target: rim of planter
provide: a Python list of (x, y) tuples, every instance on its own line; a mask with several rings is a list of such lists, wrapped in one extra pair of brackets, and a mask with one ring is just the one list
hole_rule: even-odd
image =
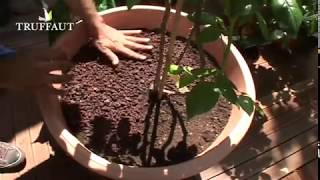
[[(178, 164), (161, 167), (142, 167), (128, 166), (111, 162), (97, 155), (88, 149), (73, 135), (68, 130), (61, 108), (58, 97), (39, 92), (37, 96), (40, 108), (47, 126), (50, 132), (59, 145), (74, 159), (82, 165), (99, 174), (110, 178), (119, 179), (181, 179), (189, 177), (205, 170), (220, 162), (225, 157), (237, 146), (246, 133), (252, 121), (253, 115), (249, 116), (242, 110), (233, 106), (229, 120), (225, 128), (209, 148), (192, 159)], [(117, 28), (125, 28), (129, 29), (136, 28), (145, 28), (150, 29), (158, 27), (161, 21), (156, 21), (162, 19), (163, 7), (141, 5), (136, 5), (128, 12), (126, 7), (119, 7), (101, 12), (101, 14), (107, 24)], [(254, 83), (249, 69), (244, 59), (235, 46), (232, 45), (228, 63), (228, 67), (226, 73), (240, 91), (247, 93), (254, 101), (256, 97)], [(72, 57), (87, 41), (86, 31), (83, 23), (79, 23), (73, 31), (65, 33), (57, 42), (54, 47), (59, 48), (65, 52), (67, 56)], [(220, 64), (223, 54), (223, 50), (226, 45), (227, 39), (225, 36), (220, 39), (212, 43), (206, 44), (204, 47), (207, 52), (215, 57)], [(191, 23), (186, 17), (187, 13), (182, 13), (181, 24), (178, 35), (183, 36), (187, 36)], [(172, 17), (168, 25), (169, 32), (172, 25)], [(175, 14), (175, 9), (170, 12)], [(137, 26), (137, 22), (142, 23)]]

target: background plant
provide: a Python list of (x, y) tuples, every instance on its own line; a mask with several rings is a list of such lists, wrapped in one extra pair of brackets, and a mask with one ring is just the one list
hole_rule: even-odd
[(313, 36), (317, 36), (317, 0), (239, 0), (241, 1), (233, 0), (225, 0), (225, 6), (226, 20), (229, 22), (235, 21), (233, 40), (243, 48), (268, 44), (279, 41), (283, 43), (284, 47), (288, 48), (288, 44), (291, 40)]

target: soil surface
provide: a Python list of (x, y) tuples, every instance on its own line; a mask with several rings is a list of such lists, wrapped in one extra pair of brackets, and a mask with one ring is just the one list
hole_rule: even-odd
[[(154, 32), (145, 32), (143, 36), (151, 38), (154, 49), (148, 52), (142, 52), (149, 57), (144, 61), (122, 57), (119, 65), (114, 67), (95, 49), (91, 47), (84, 47), (74, 58), (75, 66), (67, 73), (74, 76), (73, 80), (64, 85), (65, 93), (61, 102), (68, 126), (84, 145), (97, 154), (111, 161), (122, 164), (147, 167), (154, 166), (162, 166), (174, 164), (191, 159), (209, 146), (223, 130), (229, 118), (232, 106), (221, 98), (215, 108), (211, 111), (188, 121), (186, 115), (185, 95), (178, 94), (168, 95), (159, 103), (154, 101), (149, 90), (154, 79), (158, 56), (160, 36)], [(199, 59), (198, 51), (192, 46), (187, 51), (181, 64), (197, 67)], [(176, 44), (175, 57), (179, 57), (185, 45), (185, 39), (179, 38)], [(169, 78), (166, 90), (176, 91), (173, 80)], [(206, 57), (207, 66), (213, 67), (214, 59)]]

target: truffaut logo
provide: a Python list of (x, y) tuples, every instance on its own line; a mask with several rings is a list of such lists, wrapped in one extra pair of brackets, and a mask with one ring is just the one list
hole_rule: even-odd
[(41, 21), (48, 22), (52, 21), (52, 11), (49, 11), (48, 13), (47, 9), (44, 9), (44, 13), (45, 17), (43, 17), (39, 16), (38, 20)]
[(53, 22), (52, 11), (47, 12), (49, 11), (47, 9), (43, 8), (44, 12), (44, 17), (39, 16), (37, 20), (41, 22), (17, 22), (16, 24), (18, 32), (19, 31), (71, 31), (73, 28), (75, 24), (74, 22)]

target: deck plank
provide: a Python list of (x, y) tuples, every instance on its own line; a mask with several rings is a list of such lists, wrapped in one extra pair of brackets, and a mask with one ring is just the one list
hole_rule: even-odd
[[(15, 145), (16, 144), (16, 140), (15, 135), (13, 123), (13, 105), (11, 101), (10, 102), (11, 97), (7, 90), (1, 89), (0, 96), (0, 110), (1, 114), (0, 119), (1, 124), (0, 127), (0, 141), (4, 141)], [(0, 173), (0, 176), (2, 180), (10, 180), (14, 179), (18, 177), (19, 173)]]
[(281, 179), (288, 180), (304, 180), (302, 179), (301, 179), (299, 175), (295, 172), (293, 172), (288, 175), (282, 178), (279, 179), (283, 180)]
[(252, 124), (247, 133), (245, 136), (244, 140), (238, 145), (239, 149), (241, 147), (250, 146), (250, 143), (255, 141), (256, 139), (256, 135), (263, 133), (266, 136), (270, 135), (285, 128), (292, 125), (293, 123), (297, 123), (302, 120), (302, 119), (307, 118), (310, 116), (314, 116), (315, 115), (310, 112), (309, 111), (310, 107), (308, 106), (298, 110), (289, 112), (289, 111), (284, 114), (286, 115), (281, 116), (268, 120), (259, 119), (255, 117)]
[[(274, 179), (280, 179), (280, 178), (285, 176), (289, 173), (297, 169), (302, 166), (307, 162), (312, 160), (316, 158), (317, 157), (312, 156), (312, 154), (316, 154), (316, 140), (315, 142), (286, 158), (285, 158), (274, 165), (263, 171), (262, 173), (272, 175), (270, 176)], [(256, 178), (260, 176), (257, 174), (253, 176), (248, 179), (258, 179)], [(257, 178), (259, 179), (261, 179), (261, 178)]]
[(31, 140), (29, 128), (31, 124), (30, 123), (30, 117), (28, 109), (29, 103), (28, 104), (29, 97), (27, 94), (21, 93), (15, 93), (13, 99), (12, 99), (14, 103), (14, 116), (13, 118), (16, 136), (16, 145), (23, 150), (26, 156), (26, 164), (24, 168), (20, 171), (19, 172), (20, 175), (23, 174), (29, 170), (33, 167), (35, 163), (31, 144)]
[[(249, 160), (257, 158), (260, 154), (278, 146), (278, 145), (296, 137), (296, 136), (313, 128), (317, 126), (316, 122), (311, 121), (309, 122), (304, 118), (299, 121), (291, 124), (291, 126), (266, 136), (263, 131), (256, 131), (256, 134), (250, 135), (256, 138), (246, 138), (249, 136), (245, 136), (245, 137), (242, 143), (250, 144), (250, 146), (243, 146), (239, 145), (225, 160), (223, 160), (221, 164), (208, 169), (208, 170), (201, 173), (203, 178), (206, 179), (209, 177), (215, 176), (222, 173), (227, 169), (233, 169), (236, 167)], [(231, 165), (227, 165), (231, 163), (232, 161)]]
[[(29, 128), (30, 130), (31, 141), (32, 145), (32, 149), (34, 157), (35, 163), (34, 167), (36, 167), (50, 159), (51, 152), (51, 148), (49, 144), (48, 132), (47, 131), (42, 119), (41, 113), (35, 101), (35, 99), (31, 99), (29, 108), (30, 107), (29, 111), (31, 112), (33, 118), (31, 120), (34, 125)], [(43, 171), (38, 171), (35, 175), (37, 179), (44, 179), (44, 177), (48, 176), (48, 172), (49, 170), (48, 168), (46, 169), (41, 170)]]
[(301, 179), (310, 180), (318, 180), (318, 159), (317, 159), (313, 160), (313, 161), (298, 169), (296, 172)]
[[(239, 166), (228, 171), (226, 171), (222, 174), (213, 178), (214, 180), (225, 179), (229, 178), (232, 176), (236, 177), (240, 179), (246, 179), (255, 174), (258, 174), (252, 179), (257, 179), (257, 177), (266, 177), (267, 175), (275, 179), (279, 178), (274, 178), (273, 174), (268, 173), (264, 173), (264, 169), (269, 167), (281, 160), (286, 159), (295, 153), (299, 151), (305, 147), (310, 145), (310, 143), (315, 143), (317, 139), (313, 134), (318, 131), (314, 127), (314, 129), (287, 142), (268, 151), (260, 154), (256, 158), (249, 161)], [(305, 158), (300, 160), (305, 162), (309, 160)], [(292, 171), (288, 171), (287, 174)], [(313, 158), (315, 157), (310, 156)]]

